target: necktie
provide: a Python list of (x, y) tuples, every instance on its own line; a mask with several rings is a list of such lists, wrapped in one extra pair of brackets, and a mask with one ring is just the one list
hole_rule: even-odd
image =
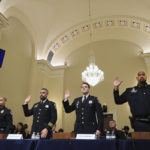
[(84, 96), (82, 101), (83, 103), (86, 99), (86, 96)]

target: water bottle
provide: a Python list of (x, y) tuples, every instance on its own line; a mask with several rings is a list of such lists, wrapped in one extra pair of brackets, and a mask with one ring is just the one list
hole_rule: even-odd
[(110, 139), (110, 132), (108, 131), (106, 131), (106, 139)]
[(36, 138), (37, 140), (40, 139), (40, 135), (39, 132), (36, 134)]
[(112, 139), (116, 139), (116, 137), (114, 131), (112, 131), (111, 138)]
[(96, 133), (95, 135), (95, 139), (99, 139), (99, 137)]
[(33, 132), (31, 138), (32, 139), (36, 139), (36, 134), (37, 133)]

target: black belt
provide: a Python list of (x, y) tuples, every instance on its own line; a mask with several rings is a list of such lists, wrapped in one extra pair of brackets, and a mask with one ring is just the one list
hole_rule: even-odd
[(143, 122), (150, 123), (150, 116), (146, 116), (148, 117), (134, 117), (132, 118), (136, 121), (140, 121)]

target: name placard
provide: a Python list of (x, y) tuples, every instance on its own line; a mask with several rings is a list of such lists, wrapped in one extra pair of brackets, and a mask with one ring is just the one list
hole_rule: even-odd
[(96, 139), (96, 135), (94, 134), (77, 134), (76, 139), (90, 139), (92, 140)]
[(23, 135), (21, 134), (8, 134), (7, 139), (23, 139)]
[(116, 136), (114, 135), (110, 136), (106, 136), (106, 139), (116, 139)]

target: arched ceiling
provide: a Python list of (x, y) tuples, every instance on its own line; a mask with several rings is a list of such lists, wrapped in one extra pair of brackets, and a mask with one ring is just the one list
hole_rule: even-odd
[[(13, 16), (19, 18), (21, 22), (25, 25), (29, 32), (31, 32), (33, 40), (35, 43), (36, 58), (41, 59), (46, 59), (49, 51), (52, 50), (54, 53), (54, 57), (52, 63), (54, 65), (60, 65), (64, 63), (67, 56), (77, 48), (82, 46), (88, 43), (89, 39), (89, 32), (82, 32), (85, 34), (81, 34), (82, 29), (81, 26), (84, 25), (90, 24), (92, 29), (94, 41), (112, 39), (119, 39), (131, 42), (133, 42), (139, 46), (142, 50), (146, 49), (150, 49), (150, 36), (149, 31), (145, 33), (145, 27), (150, 25), (150, 0), (110, 0), (91, 0), (91, 14), (92, 22), (89, 22), (89, 0), (2, 0), (0, 3), (0, 10), (6, 17)], [(70, 34), (70, 42), (66, 43), (61, 42), (62, 47), (56, 51), (57, 50), (52, 49), (55, 44), (63, 38), (63, 35), (70, 33), (73, 29), (77, 29), (75, 28), (80, 27), (80, 36), (72, 38)], [(102, 21), (103, 28), (95, 29), (93, 25), (94, 21)], [(127, 21), (127, 26), (124, 27), (119, 25), (119, 19), (123, 19), (124, 17)], [(107, 22), (109, 19), (113, 19), (113, 26), (109, 26), (107, 29)], [(133, 27), (133, 20), (140, 24), (140, 26), (136, 28)]]

